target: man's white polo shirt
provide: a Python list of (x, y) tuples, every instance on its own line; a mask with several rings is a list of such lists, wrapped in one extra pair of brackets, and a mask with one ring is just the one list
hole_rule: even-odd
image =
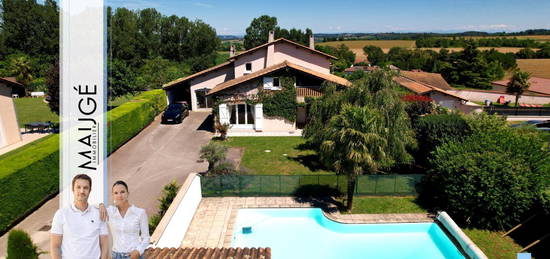
[(63, 235), (62, 239), (61, 252), (62, 258), (74, 259), (99, 259), (101, 254), (99, 240), (99, 235), (108, 235), (107, 223), (100, 221), (99, 210), (91, 205), (84, 211), (79, 210), (74, 204), (66, 208), (60, 208), (55, 215), (52, 223), (51, 234)]

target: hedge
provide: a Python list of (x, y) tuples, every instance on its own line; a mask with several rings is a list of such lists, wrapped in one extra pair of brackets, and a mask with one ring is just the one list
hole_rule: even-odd
[[(44, 202), (58, 193), (59, 189), (59, 134), (53, 134), (26, 145), (20, 148), (0, 156), (0, 190), (0, 234), (4, 233), (14, 224), (27, 215)], [(167, 101), (163, 90), (153, 90), (141, 94), (130, 101), (112, 110), (107, 113), (108, 125), (108, 154), (115, 150), (141, 131), (147, 125), (166, 107)]]

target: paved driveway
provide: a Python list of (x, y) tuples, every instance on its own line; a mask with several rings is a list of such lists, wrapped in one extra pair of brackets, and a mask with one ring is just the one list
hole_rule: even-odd
[[(166, 125), (160, 124), (160, 117), (157, 117), (153, 123), (147, 127), (135, 137), (112, 154), (108, 159), (109, 187), (115, 180), (123, 180), (128, 183), (130, 190), (130, 201), (137, 206), (146, 209), (149, 216), (157, 211), (158, 204), (157, 200), (161, 193), (163, 186), (173, 180), (181, 184), (190, 172), (206, 171), (208, 163), (198, 163), (200, 147), (208, 142), (212, 135), (203, 125), (209, 113), (201, 112), (192, 112), (189, 117), (185, 119), (183, 123), (175, 125)], [(49, 251), (49, 232), (39, 229), (46, 225), (50, 225), (54, 214), (58, 207), (59, 200), (56, 196), (15, 227), (27, 231), (42, 250)], [(0, 257), (5, 257), (7, 242), (7, 233), (0, 238)], [(50, 258), (46, 255), (40, 258)]]

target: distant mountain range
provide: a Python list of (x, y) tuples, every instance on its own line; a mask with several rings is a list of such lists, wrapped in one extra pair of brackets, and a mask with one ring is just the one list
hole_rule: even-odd
[[(398, 33), (394, 32), (372, 33), (314, 33), (314, 37), (317, 39), (352, 39), (357, 38), (379, 40), (414, 40), (419, 38), (432, 37), (456, 37), (479, 36), (510, 36), (533, 35), (550, 35), (550, 29), (532, 29), (518, 32), (488, 32), (476, 31), (454, 32), (405, 32), (407, 33), (400, 32)], [(217, 35), (222, 40), (242, 40), (245, 35)]]

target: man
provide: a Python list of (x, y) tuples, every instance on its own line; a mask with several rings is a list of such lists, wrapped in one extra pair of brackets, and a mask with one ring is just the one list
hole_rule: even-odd
[(89, 259), (108, 258), (109, 253), (108, 244), (108, 232), (106, 223), (100, 220), (100, 215), (98, 209), (88, 204), (88, 198), (91, 190), (92, 182), (90, 176), (83, 174), (79, 174), (74, 177), (72, 181), (72, 189), (74, 197), (74, 201), (69, 208), (60, 208), (56, 213), (52, 222), (51, 235), (50, 254), (53, 259)]

